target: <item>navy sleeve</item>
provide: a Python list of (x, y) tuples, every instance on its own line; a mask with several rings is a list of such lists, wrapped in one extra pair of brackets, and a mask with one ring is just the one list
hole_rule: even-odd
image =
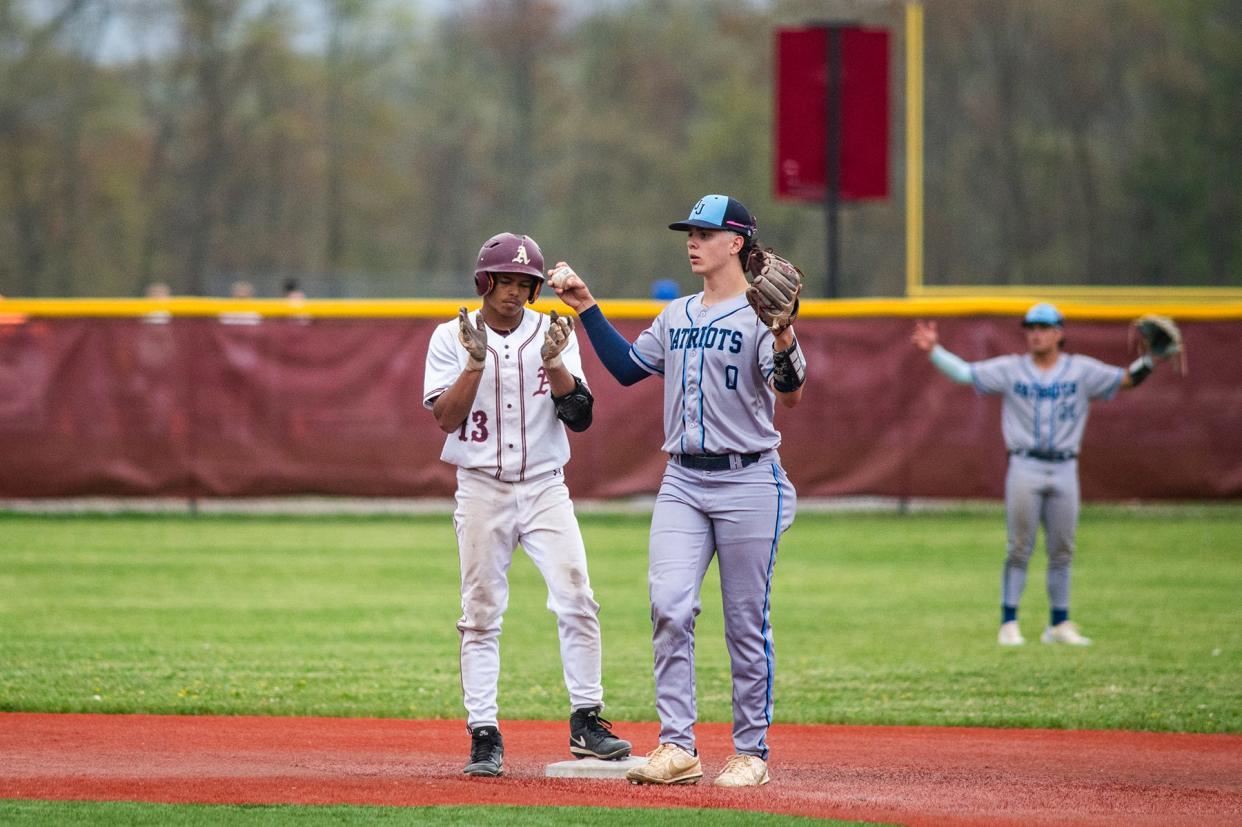
[(578, 315), (597, 355), (607, 370), (624, 386), (632, 385), (651, 374), (637, 364), (630, 356), (630, 343), (609, 323), (597, 304)]

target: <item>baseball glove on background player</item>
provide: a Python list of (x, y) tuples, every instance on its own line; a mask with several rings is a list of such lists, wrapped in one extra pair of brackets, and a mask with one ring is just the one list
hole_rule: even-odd
[(804, 277), (801, 270), (770, 248), (763, 249), (756, 248), (749, 255), (745, 268), (753, 280), (746, 292), (747, 299), (760, 319), (775, 333), (779, 333), (790, 325), (796, 319)]
[(1180, 355), (1180, 367), (1185, 371), (1185, 353), (1181, 331), (1175, 321), (1165, 316), (1154, 314), (1145, 314), (1133, 322), (1133, 328), (1138, 334), (1141, 349), (1157, 359), (1166, 360)]

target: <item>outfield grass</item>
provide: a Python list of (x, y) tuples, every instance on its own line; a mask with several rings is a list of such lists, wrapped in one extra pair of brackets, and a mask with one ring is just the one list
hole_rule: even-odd
[[(1242, 508), (1235, 506), (1141, 509), (1096, 506), (1083, 513), (1074, 585), (1074, 617), (1097, 643), (1088, 649), (1042, 646), (1035, 640), (1046, 618), (1043, 551), (1034, 558), (1022, 619), (1029, 645), (1012, 651), (994, 644), (1004, 528), (1002, 514), (802, 514), (782, 543), (771, 604), (777, 651), (777, 722), (960, 725), (1242, 732)], [(0, 710), (461, 718), (455, 622), (459, 612), (455, 544), (448, 516), (366, 518), (165, 516), (26, 516), (0, 514)], [(589, 516), (582, 518), (603, 628), (608, 716), (616, 720), (654, 719), (645, 574), (647, 517)], [(502, 718), (561, 718), (567, 711), (552, 617), (535, 567), (519, 555), (502, 642)], [(729, 684), (715, 568), (708, 574), (697, 638), (701, 718), (729, 721)]]

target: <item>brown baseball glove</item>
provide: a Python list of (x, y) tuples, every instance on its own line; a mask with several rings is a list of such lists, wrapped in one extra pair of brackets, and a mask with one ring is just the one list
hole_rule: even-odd
[(1155, 358), (1167, 359), (1181, 352), (1183, 348), (1182, 336), (1179, 327), (1170, 317), (1154, 314), (1146, 314), (1133, 322), (1145, 350)]
[(746, 292), (747, 299), (761, 321), (775, 333), (780, 333), (796, 319), (804, 277), (801, 270), (770, 248), (762, 249), (756, 248), (749, 255), (746, 268), (752, 280)]
[(1131, 342), (1137, 333), (1140, 351), (1149, 354), (1151, 358), (1163, 361), (1176, 358), (1175, 367), (1184, 375), (1187, 371), (1186, 351), (1181, 331), (1175, 321), (1168, 317), (1156, 314), (1146, 314), (1135, 320), (1131, 326)]

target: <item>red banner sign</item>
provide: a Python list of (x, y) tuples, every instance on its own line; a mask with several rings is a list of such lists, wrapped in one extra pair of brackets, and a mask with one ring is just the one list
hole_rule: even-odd
[[(829, 29), (825, 27), (778, 29), (776, 43), (776, 98), (774, 173), (776, 197), (819, 202), (825, 200), (828, 135), (828, 100), (830, 88)], [(839, 122), (839, 195), (842, 201), (886, 198), (889, 194), (888, 167), (889, 145), (889, 34), (886, 30), (840, 27), (840, 32)]]

